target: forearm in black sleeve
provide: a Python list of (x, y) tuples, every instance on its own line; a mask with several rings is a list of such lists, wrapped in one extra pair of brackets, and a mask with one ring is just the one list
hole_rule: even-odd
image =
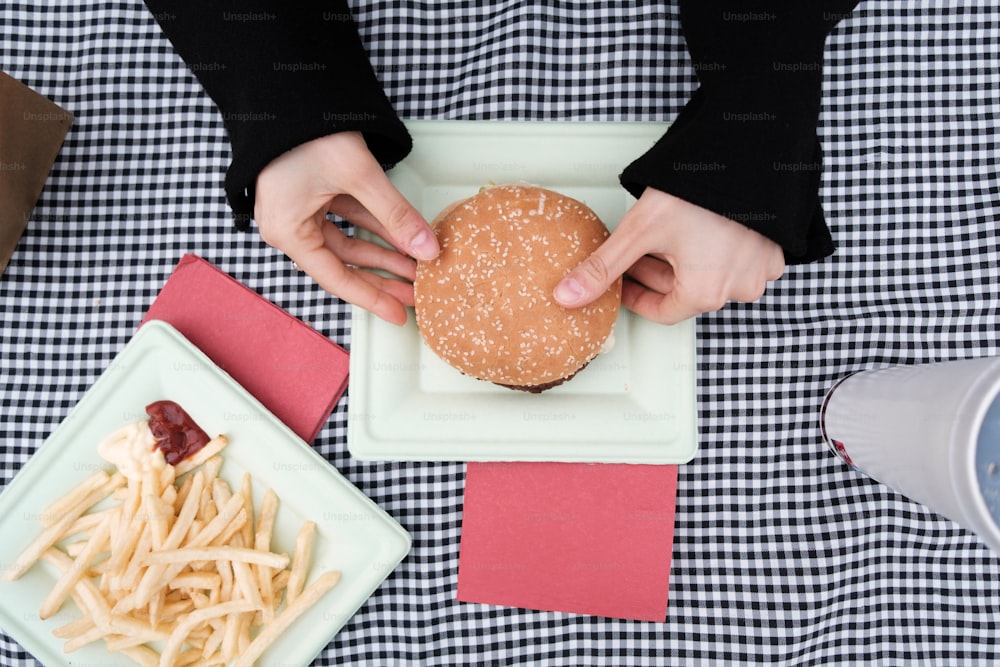
[(307, 141), (341, 131), (360, 130), (375, 157), (387, 167), (402, 159), (412, 147), (409, 135), (392, 108), (370, 64), (346, 1), (285, 0), (144, 0), (163, 30), (220, 110), (232, 147), (232, 161), (227, 173), (225, 186), (230, 204), (240, 220), (253, 215), (254, 184), (258, 173), (275, 157)]
[(754, 2), (735, 0), (680, 0), (681, 25), (700, 85), (665, 134), (649, 151), (626, 168), (621, 177), (622, 184), (638, 198), (647, 186), (658, 189), (742, 223), (780, 244), (788, 264), (809, 262), (834, 252), (819, 197), (823, 153), (816, 133), (822, 93), (822, 64), (825, 41), (832, 27), (851, 12), (858, 0)]

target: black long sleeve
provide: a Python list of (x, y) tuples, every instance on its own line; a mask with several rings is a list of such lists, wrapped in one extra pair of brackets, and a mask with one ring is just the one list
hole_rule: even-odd
[(787, 264), (804, 263), (829, 255), (834, 249), (819, 198), (823, 154), (816, 133), (821, 104), (823, 52), (826, 38), (836, 23), (850, 13), (858, 0), (818, 1), (789, 0), (751, 3), (738, 0), (680, 0), (681, 25), (700, 85), (665, 134), (649, 151), (626, 168), (621, 177), (622, 184), (637, 198), (647, 186), (658, 189), (737, 221), (775, 241), (783, 248)]
[(284, 0), (144, 0), (163, 30), (220, 110), (232, 147), (232, 161), (225, 180), (228, 199), (238, 219), (247, 220), (253, 213), (255, 181), (258, 173), (275, 157), (307, 141), (344, 130), (361, 130), (375, 158), (386, 167), (398, 162), (412, 149), (411, 139), (385, 95), (369, 61), (346, 1)]

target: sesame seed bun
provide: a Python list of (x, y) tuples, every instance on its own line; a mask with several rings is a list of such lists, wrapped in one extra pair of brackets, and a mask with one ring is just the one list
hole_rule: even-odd
[(438, 356), (465, 374), (514, 389), (539, 392), (570, 379), (599, 353), (611, 332), (621, 304), (621, 279), (590, 305), (576, 309), (565, 309), (554, 301), (551, 294), (559, 281), (593, 252), (610, 235), (601, 220), (585, 204), (564, 195), (534, 186), (504, 185), (485, 189), (476, 195), (447, 207), (432, 223), (442, 251), (435, 260), (418, 262), (414, 285), (416, 320), (423, 339)]

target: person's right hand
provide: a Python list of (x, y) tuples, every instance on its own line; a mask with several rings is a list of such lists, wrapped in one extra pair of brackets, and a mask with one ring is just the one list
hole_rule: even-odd
[(738, 222), (653, 188), (646, 188), (638, 201), (625, 215), (609, 238), (581, 264), (568, 273), (555, 288), (554, 299), (565, 307), (576, 308), (592, 302), (623, 274), (622, 304), (639, 315), (658, 323), (673, 324), (701, 313), (720, 309), (729, 301), (753, 302), (762, 296), (769, 282), (780, 278), (785, 269), (784, 252), (778, 244)]
[[(274, 159), (257, 176), (254, 214), (262, 239), (270, 245), (281, 250), (300, 268), (331, 294), (370, 311), (388, 322), (403, 324), (407, 318), (405, 307), (413, 304), (413, 281), (415, 272), (414, 258), (428, 260), (437, 256), (439, 247), (432, 228), (392, 184), (358, 132), (341, 132), (307, 142)], [(373, 233), (393, 246), (395, 250), (345, 235), (326, 215), (330, 211)], [(368, 269), (381, 269), (406, 280), (388, 279)]]

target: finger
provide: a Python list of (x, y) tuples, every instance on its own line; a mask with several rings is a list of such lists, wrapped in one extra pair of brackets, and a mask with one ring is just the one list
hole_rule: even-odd
[[(328, 208), (330, 212), (348, 221), (357, 227), (362, 228), (374, 234), (388, 243), (391, 243), (390, 235), (387, 229), (359, 202), (354, 197), (345, 194), (336, 196), (330, 203)], [(398, 251), (405, 252), (402, 248), (395, 246)]]
[(698, 314), (700, 310), (679, 300), (676, 291), (671, 291), (665, 294), (651, 290), (642, 285), (631, 280), (627, 280), (623, 283), (622, 302), (625, 307), (648, 320), (662, 324), (670, 325), (678, 323)]
[(381, 269), (412, 281), (415, 277), (415, 263), (411, 258), (377, 244), (361, 239), (348, 237), (332, 223), (326, 223), (323, 228), (325, 244), (343, 263), (373, 269)]
[(425, 260), (435, 259), (440, 250), (437, 240), (430, 226), (419, 213), (393, 185), (386, 175), (380, 168), (371, 171), (366, 178), (362, 179), (359, 187), (352, 193), (360, 204), (372, 214), (386, 229), (386, 239), (405, 252), (418, 259)]
[(645, 253), (640, 242), (640, 225), (630, 224), (624, 218), (620, 225), (594, 253), (567, 274), (554, 289), (553, 296), (556, 301), (565, 307), (572, 308), (584, 306), (598, 298)]
[(384, 277), (366, 270), (357, 269), (352, 271), (359, 277), (400, 302), (404, 306), (414, 306), (414, 293), (412, 284), (400, 280)]
[(652, 290), (664, 294), (673, 289), (674, 283), (674, 272), (672, 264), (660, 259), (647, 255), (638, 259), (626, 272), (626, 276)]
[(749, 303), (756, 301), (762, 297), (766, 291), (767, 283), (762, 279), (757, 280), (751, 280), (744, 282), (733, 288), (730, 298), (734, 301)]
[(778, 280), (783, 276), (786, 269), (786, 262), (783, 249), (776, 245), (770, 254), (766, 263), (767, 269), (766, 278), (770, 281), (774, 281)]
[(382, 289), (359, 275), (360, 272), (347, 269), (330, 249), (323, 246), (287, 254), (300, 268), (315, 280), (325, 290), (343, 300), (358, 306), (391, 323), (400, 325), (406, 322), (407, 316), (403, 303), (389, 292)]
[(773, 256), (763, 261), (758, 261), (741, 271), (734, 271), (729, 278), (730, 287), (725, 291), (730, 300), (749, 303), (759, 300), (766, 292), (769, 282), (779, 279), (783, 273), (785, 268), (783, 256), (779, 251), (777, 261)]

